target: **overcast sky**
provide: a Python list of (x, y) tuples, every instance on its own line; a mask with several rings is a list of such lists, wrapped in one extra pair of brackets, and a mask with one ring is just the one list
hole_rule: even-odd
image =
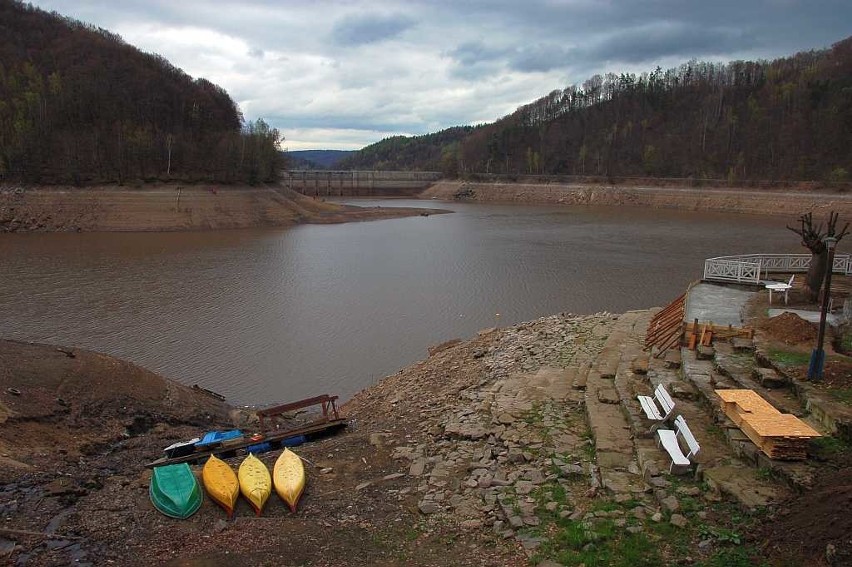
[(442, 1), (345, 0), (325, 1), (294, 0), (31, 0), (38, 7), (108, 29), (145, 52), (157, 52), (193, 77), (204, 77), (226, 89), (248, 119), (262, 118), (282, 132), (285, 149), (357, 149), (392, 135), (419, 135), (458, 125), (491, 122), (556, 89), (583, 82), (594, 73), (648, 71), (659, 65), (665, 69), (693, 59), (725, 62), (737, 59), (771, 59), (804, 50), (825, 48), (852, 33), (852, 0), (453, 0)]

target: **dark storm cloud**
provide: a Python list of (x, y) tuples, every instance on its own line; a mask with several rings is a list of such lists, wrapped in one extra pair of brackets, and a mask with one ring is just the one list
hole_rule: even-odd
[(551, 44), (539, 44), (516, 50), (509, 58), (509, 67), (513, 70), (521, 72), (544, 72), (567, 67), (575, 55), (575, 50), (559, 45)]
[(409, 17), (402, 15), (383, 16), (374, 14), (368, 14), (361, 16), (353, 16), (346, 17), (334, 25), (332, 33), (334, 39), (339, 45), (348, 46), (354, 46), (375, 43), (394, 38), (411, 27), (414, 23)]
[(584, 58), (587, 65), (616, 61), (631, 63), (651, 62), (666, 57), (677, 57), (684, 59), (753, 48), (755, 44), (754, 38), (740, 30), (728, 28), (709, 28), (694, 24), (675, 22), (660, 22), (636, 28), (621, 30), (604, 39), (593, 42), (587, 47), (579, 49), (575, 56)]

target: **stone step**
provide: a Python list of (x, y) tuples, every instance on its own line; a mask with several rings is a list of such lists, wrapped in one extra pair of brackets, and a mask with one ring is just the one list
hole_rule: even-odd
[(754, 368), (754, 377), (760, 384), (762, 386), (767, 388), (776, 389), (785, 387), (789, 385), (785, 377), (780, 376), (773, 368)]
[(677, 369), (681, 367), (682, 361), (681, 354), (679, 349), (670, 349), (666, 354), (664, 358), (664, 363), (667, 368), (672, 369)]
[[(600, 376), (605, 379), (611, 379), (615, 377), (621, 358), (621, 353), (617, 346), (609, 346), (609, 339), (607, 345), (603, 349), (598, 358), (597, 371)], [(620, 343), (624, 340), (623, 335), (614, 336), (613, 342)]]
[(763, 369), (774, 373), (773, 369), (760, 368), (753, 356), (746, 356), (734, 352), (732, 345), (724, 344), (717, 345), (717, 351), (714, 363), (716, 370), (734, 383), (734, 388), (752, 389), (784, 413), (790, 413), (802, 418), (806, 413), (802, 404), (794, 395), (788, 395), (783, 391), (766, 387), (755, 380), (755, 374)]
[(848, 442), (852, 442), (852, 407), (828, 398), (808, 382), (790, 378), (782, 369), (774, 366), (771, 359), (758, 348), (754, 354), (755, 358), (761, 366), (773, 369), (787, 381), (802, 407), (809, 413), (808, 417), (814, 421), (818, 430), (821, 429)]
[[(726, 384), (740, 389), (742, 386), (715, 372), (713, 363), (709, 361), (697, 360), (684, 348), (683, 357), (684, 378), (693, 384), (701, 395), (701, 401), (723, 433), (726, 442), (734, 455), (750, 466), (768, 471), (769, 475), (782, 481), (795, 490), (807, 489), (813, 481), (814, 467), (806, 462), (788, 462), (769, 459), (727, 416), (722, 410), (719, 398), (714, 389), (722, 389)], [(767, 391), (756, 384), (758, 393), (762, 394)]]
[[(621, 405), (620, 387), (615, 379), (619, 373), (630, 372), (627, 361), (641, 354), (644, 340), (644, 329), (641, 324), (637, 325), (644, 318), (646, 327), (651, 315), (641, 312), (628, 312), (619, 317), (603, 348), (597, 364), (588, 372), (584, 396), (588, 422), (595, 444), (597, 463), (604, 486), (613, 490), (627, 490), (631, 492), (642, 484), (639, 468), (635, 461), (633, 439), (630, 426)], [(631, 480), (631, 475), (637, 478)], [(629, 353), (629, 357), (622, 356)]]
[(584, 363), (579, 367), (577, 369), (572, 383), (572, 387), (577, 390), (585, 390), (587, 382), (590, 369), (589, 363)]

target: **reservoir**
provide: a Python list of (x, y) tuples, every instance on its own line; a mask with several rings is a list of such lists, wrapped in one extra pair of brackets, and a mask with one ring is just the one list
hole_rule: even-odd
[(469, 338), (483, 328), (508, 325), (557, 313), (621, 312), (668, 304), (702, 275), (704, 258), (741, 253), (803, 253), (797, 236), (784, 227), (796, 219), (628, 208), (504, 206), (409, 200), (356, 200), (349, 203), (370, 206), (402, 206), (452, 209), (454, 213), (334, 225), (302, 225), (291, 228), (172, 233), (0, 234), (0, 336), (4, 338), (86, 348), (124, 358), (188, 385), (198, 384), (225, 395), (232, 404), (271, 404), (327, 393), (345, 398), (425, 356), (428, 347), (453, 338)]

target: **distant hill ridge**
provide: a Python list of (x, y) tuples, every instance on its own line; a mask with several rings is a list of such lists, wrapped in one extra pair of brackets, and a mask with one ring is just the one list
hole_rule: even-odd
[(286, 157), (290, 160), (289, 169), (333, 169), (342, 161), (353, 155), (356, 151), (336, 150), (297, 150), (295, 151), (286, 151)]
[(692, 61), (665, 71), (658, 67), (650, 73), (595, 75), (582, 84), (556, 90), (493, 123), (474, 127), (458, 127), (422, 136), (388, 138), (363, 149), (341, 163), (341, 167), (396, 170), (439, 170), (450, 176), (468, 176), (473, 174), (526, 175), (640, 176), (704, 179), (711, 178), (736, 183), (752, 180), (787, 180), (840, 182), (852, 180), (852, 36), (824, 50), (810, 51), (771, 61), (736, 61), (726, 64)]

